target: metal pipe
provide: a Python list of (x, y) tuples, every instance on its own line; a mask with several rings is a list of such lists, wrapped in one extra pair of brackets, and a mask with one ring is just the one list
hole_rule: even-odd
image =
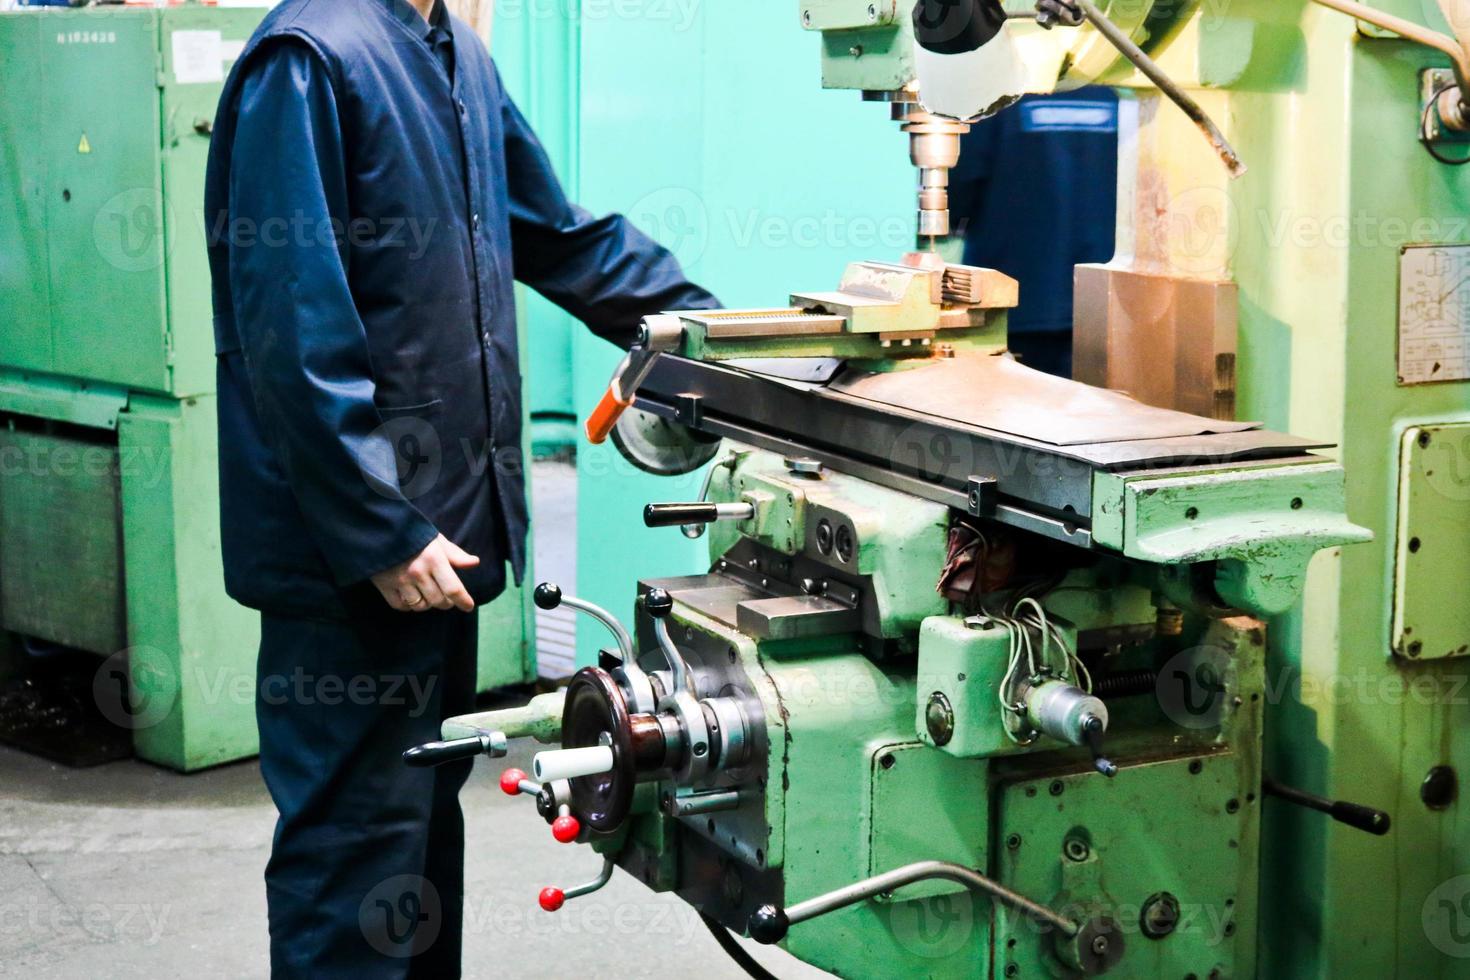
[(1059, 929), (1069, 938), (1077, 935), (1082, 927), (1058, 913), (1032, 900), (965, 866), (949, 862), (933, 860), (910, 864), (793, 905), (784, 910), (787, 922), (794, 925), (910, 884), (929, 879), (941, 879), (956, 882), (972, 890), (987, 894), (997, 902)]
[(1220, 129), (1200, 105), (1162, 70), (1127, 34), (1104, 15), (1091, 0), (1072, 0), (1095, 29), (1107, 40), (1201, 129), (1229, 170), (1232, 177), (1238, 178), (1246, 173), (1247, 168)]
[[(1463, 101), (1466, 94), (1470, 94), (1470, 53), (1460, 41), (1413, 22), (1351, 0), (1311, 0), (1318, 4), (1398, 35), (1403, 38), (1442, 52), (1450, 58)], [(1452, 28), (1455, 24), (1445, 0), (1440, 0), (1440, 6)]]

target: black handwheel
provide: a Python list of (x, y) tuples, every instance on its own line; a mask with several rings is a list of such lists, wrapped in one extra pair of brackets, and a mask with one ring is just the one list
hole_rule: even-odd
[(585, 824), (602, 833), (613, 833), (624, 823), (630, 811), (637, 777), (628, 708), (621, 688), (608, 672), (597, 667), (586, 667), (576, 673), (568, 685), (563, 714), (562, 743), (565, 748), (596, 747), (604, 731), (611, 736), (614, 765), (609, 772), (570, 779), (572, 810)]

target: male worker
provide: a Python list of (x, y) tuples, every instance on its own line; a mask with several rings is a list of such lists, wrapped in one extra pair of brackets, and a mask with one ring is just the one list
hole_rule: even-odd
[(250, 40), (224, 87), (213, 133), (205, 199), (215, 303), (225, 578), (230, 595), (263, 613), (257, 701), (262, 773), (280, 815), (266, 876), (273, 973), (278, 976), (457, 976), (460, 971), (463, 827), (457, 797), (470, 763), (413, 771), (399, 761), (403, 749), (438, 737), (440, 719), (473, 707), (477, 607), (503, 591), (508, 561), (518, 579), (524, 568), (526, 523), (513, 279), (528, 283), (608, 338), (627, 342), (642, 316), (661, 310), (715, 306), (713, 296), (685, 280), (675, 259), (617, 215), (598, 219), (568, 202), (536, 137), (504, 90), (484, 44), (433, 0), (283, 0)]
[(964, 262), (1001, 270), (1021, 282), (1020, 304), (1008, 317), (1009, 346), (1027, 366), (1062, 377), (1072, 377), (1073, 278), (1076, 264), (1107, 262), (1113, 257), (1116, 214), (1119, 101), (1112, 89), (1092, 87), (1057, 95), (1027, 96), (1015, 106), (977, 123), (963, 140), (959, 164), (951, 174), (951, 209), (965, 239)]

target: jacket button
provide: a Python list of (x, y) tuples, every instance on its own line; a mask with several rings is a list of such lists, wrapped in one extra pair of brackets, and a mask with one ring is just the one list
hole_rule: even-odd
[(461, 115), (467, 115), (467, 107), (465, 102), (462, 99), (458, 101), (458, 109)]
[(472, 229), (478, 231), (480, 225), (480, 216), (478, 213), (474, 213), (471, 218)]

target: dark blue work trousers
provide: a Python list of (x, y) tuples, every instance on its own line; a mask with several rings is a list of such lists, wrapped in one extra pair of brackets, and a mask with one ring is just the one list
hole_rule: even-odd
[(441, 719), (472, 710), (476, 677), (477, 615), (450, 611), (394, 614), (375, 597), (367, 597), (362, 615), (344, 623), (263, 615), (257, 693), (261, 772), (279, 813), (267, 878), (272, 977), (350, 978), (455, 977), (460, 975), (464, 830), (458, 795), (473, 765), (468, 761), (427, 769), (408, 769), (399, 758), (406, 748), (439, 738)]

